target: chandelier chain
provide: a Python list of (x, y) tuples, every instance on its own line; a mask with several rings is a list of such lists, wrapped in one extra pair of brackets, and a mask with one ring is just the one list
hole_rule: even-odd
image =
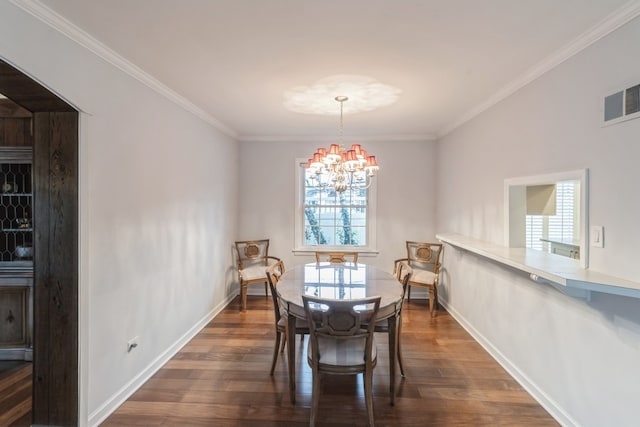
[(343, 122), (343, 110), (344, 102), (349, 98), (345, 96), (336, 96), (336, 100), (340, 103), (340, 123), (339, 138), (339, 142), (341, 146), (343, 142), (343, 127), (344, 129)]

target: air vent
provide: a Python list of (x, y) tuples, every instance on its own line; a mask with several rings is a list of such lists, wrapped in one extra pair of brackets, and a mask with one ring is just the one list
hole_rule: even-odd
[(625, 99), (625, 115), (627, 115), (640, 112), (640, 84), (626, 90)]
[(604, 108), (603, 125), (609, 125), (640, 117), (640, 84), (633, 86), (604, 97)]

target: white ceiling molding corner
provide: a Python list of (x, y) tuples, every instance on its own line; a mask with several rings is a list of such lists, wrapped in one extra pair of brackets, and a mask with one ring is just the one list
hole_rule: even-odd
[(145, 85), (211, 125), (227, 136), (237, 140), (238, 136), (236, 132), (194, 104), (112, 50), (96, 39), (37, 0), (10, 0), (10, 2), (72, 40)]
[(527, 85), (594, 43), (640, 15), (640, 0), (632, 0), (608, 16), (600, 22), (554, 53), (543, 60), (509, 84), (505, 86), (489, 98), (483, 103), (468, 111), (437, 133), (437, 139), (442, 138), (460, 126), (511, 95), (521, 88)]

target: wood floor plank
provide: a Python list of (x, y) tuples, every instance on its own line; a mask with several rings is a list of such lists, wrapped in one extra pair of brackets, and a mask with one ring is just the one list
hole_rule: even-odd
[[(105, 421), (102, 426), (261, 426), (308, 426), (312, 384), (311, 372), (306, 362), (306, 340), (296, 339), (296, 368), (297, 404), (291, 405), (289, 397), (286, 354), (279, 354), (274, 377), (269, 374), (275, 336), (271, 300), (263, 297), (249, 297), (246, 313), (238, 311), (238, 301), (234, 301)], [(374, 371), (373, 389), (376, 426), (558, 426), (557, 422), (514, 380), (484, 350), (446, 311), (440, 309), (436, 318), (430, 318), (426, 301), (415, 300), (405, 304), (402, 341), (406, 378), (398, 378), (396, 406), (389, 405), (388, 386), (389, 361), (385, 335), (377, 336), (379, 362)], [(322, 380), (318, 425), (335, 427), (365, 425), (366, 414), (361, 377), (341, 377), (331, 376)]]
[(0, 368), (0, 426), (22, 427), (31, 425), (32, 387), (32, 372), (33, 366), (30, 362), (12, 361), (2, 361)]

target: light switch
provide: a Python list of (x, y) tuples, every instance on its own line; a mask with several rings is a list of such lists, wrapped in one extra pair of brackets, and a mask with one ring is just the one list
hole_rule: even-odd
[(590, 226), (590, 246), (595, 247), (604, 248), (604, 226)]

